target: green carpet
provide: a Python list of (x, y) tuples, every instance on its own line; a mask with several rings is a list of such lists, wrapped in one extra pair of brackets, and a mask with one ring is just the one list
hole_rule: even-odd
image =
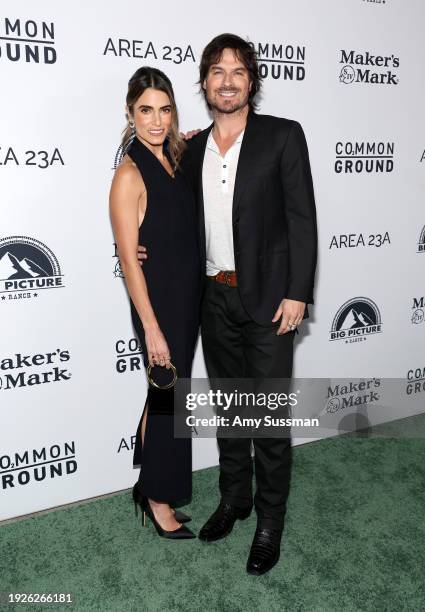
[[(406, 439), (346, 436), (308, 444), (294, 449), (293, 479), (280, 563), (269, 574), (259, 577), (247, 575), (245, 565), (255, 527), (255, 514), (243, 522), (237, 522), (231, 536), (219, 542), (205, 545), (198, 540), (172, 542), (159, 538), (150, 522), (145, 529), (135, 517), (129, 491), (104, 499), (3, 525), (0, 529), (0, 591), (71, 592), (76, 602), (74, 606), (7, 605), (3, 610), (65, 610), (129, 612), (256, 611), (320, 612), (369, 611), (425, 611), (425, 436), (418, 437), (420, 429), (425, 433), (425, 418), (405, 419), (405, 426), (418, 435)], [(193, 515), (192, 527), (198, 530), (216, 506), (218, 469), (211, 468), (194, 473), (194, 492), (192, 504), (184, 509)], [(392, 424), (391, 435), (397, 430)]]

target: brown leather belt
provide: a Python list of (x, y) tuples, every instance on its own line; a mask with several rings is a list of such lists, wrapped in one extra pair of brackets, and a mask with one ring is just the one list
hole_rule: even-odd
[(225, 284), (231, 287), (237, 287), (237, 279), (235, 271), (221, 271), (216, 274), (217, 275), (207, 276), (210, 279), (220, 283)]

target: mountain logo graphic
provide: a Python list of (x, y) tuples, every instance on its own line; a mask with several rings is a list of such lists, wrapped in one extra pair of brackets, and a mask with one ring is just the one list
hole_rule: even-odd
[(349, 300), (342, 305), (339, 309), (333, 320), (330, 335), (330, 340), (344, 339), (347, 341), (359, 341), (365, 339), (367, 335), (382, 332), (382, 325), (381, 316), (378, 307), (371, 299), (364, 297), (357, 297)]
[(124, 278), (124, 275), (122, 270), (121, 263), (119, 257), (117, 245), (116, 243), (113, 243), (114, 249), (114, 253), (113, 257), (117, 260), (116, 261), (114, 268), (114, 277), (119, 278)]
[(425, 251), (425, 224), (420, 234), (418, 242), (418, 252), (420, 253), (424, 253)]
[[(10, 236), (5, 238), (0, 238), (0, 302), (4, 301), (9, 293), (8, 299), (14, 299), (15, 295), (22, 298), (16, 292), (29, 291), (52, 288), (63, 287), (61, 268), (55, 255), (43, 242), (27, 236)], [(24, 297), (32, 297), (33, 294), (27, 293)]]

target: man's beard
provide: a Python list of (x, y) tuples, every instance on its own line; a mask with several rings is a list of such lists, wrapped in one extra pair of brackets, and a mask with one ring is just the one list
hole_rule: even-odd
[[(246, 97), (239, 102), (229, 105), (224, 101), (224, 105), (223, 107), (217, 104), (216, 99), (213, 100), (209, 98), (207, 98), (208, 103), (212, 110), (225, 114), (231, 114), (236, 112), (240, 110), (245, 107), (248, 103), (249, 93), (247, 93)], [(229, 91), (239, 93), (239, 90), (231, 89), (222, 89), (221, 91)]]

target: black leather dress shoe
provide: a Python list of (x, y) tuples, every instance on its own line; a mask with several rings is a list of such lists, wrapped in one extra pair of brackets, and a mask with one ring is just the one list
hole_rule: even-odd
[(203, 541), (210, 542), (218, 540), (225, 537), (232, 531), (234, 524), (237, 519), (242, 520), (246, 519), (251, 513), (251, 507), (245, 508), (239, 508), (227, 503), (221, 502), (215, 511), (201, 529), (199, 535), (199, 539)]
[(280, 553), (281, 531), (277, 529), (274, 529), (258, 526), (256, 530), (248, 559), (247, 564), (247, 572), (254, 575), (260, 575), (265, 573), (271, 569), (279, 560)]

